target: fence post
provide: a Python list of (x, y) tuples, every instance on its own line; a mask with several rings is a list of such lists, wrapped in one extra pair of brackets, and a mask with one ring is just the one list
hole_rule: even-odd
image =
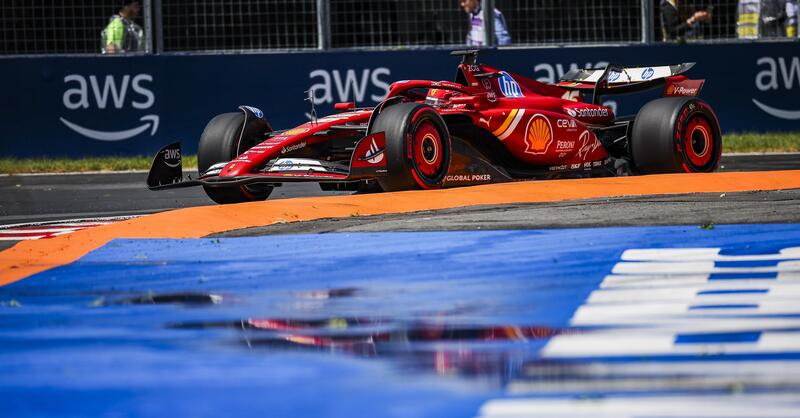
[(149, 54), (153, 52), (153, 24), (152, 26), (153, 18), (153, 7), (152, 0), (144, 0), (142, 5), (143, 11), (144, 26), (145, 48), (145, 52)]
[(153, 28), (151, 32), (154, 34), (154, 41), (150, 43), (150, 46), (155, 48), (150, 51), (153, 53), (161, 53), (164, 51), (163, 36), (163, 19), (162, 0), (151, 0), (152, 14), (152, 22)]
[(317, 10), (317, 19), (318, 41), (318, 50), (326, 50), (330, 49), (331, 39), (330, 23), (331, 19), (330, 12), (330, 0), (316, 0)]
[(652, 43), (654, 34), (654, 23), (653, 0), (641, 0), (641, 42), (647, 44)]
[(481, 0), (483, 23), (485, 39), (485, 46), (490, 48), (496, 46), (496, 40), (494, 28), (494, 0)]

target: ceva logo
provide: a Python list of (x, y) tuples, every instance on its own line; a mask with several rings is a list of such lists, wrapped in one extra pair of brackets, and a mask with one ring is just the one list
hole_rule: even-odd
[[(781, 90), (792, 90), (796, 85), (800, 88), (800, 57), (794, 57), (788, 58), (780, 57), (776, 59), (771, 57), (763, 57), (758, 59), (756, 63), (762, 70), (756, 74), (755, 80), (755, 84), (758, 90), (762, 92)], [(796, 120), (800, 119), (800, 110), (782, 109), (767, 105), (752, 97), (752, 102), (760, 109), (766, 113), (774, 117), (787, 120)]]
[[(150, 74), (124, 75), (118, 80), (114, 75), (107, 75), (103, 78), (93, 75), (87, 77), (77, 74), (71, 74), (64, 77), (64, 82), (67, 87), (63, 95), (62, 100), (65, 108), (70, 110), (89, 109), (93, 107), (102, 110), (112, 107), (120, 110), (128, 104), (135, 109), (142, 110), (150, 109), (155, 104), (155, 96), (152, 90), (146, 87), (146, 83), (153, 83), (153, 78)], [(141, 125), (128, 129), (112, 131), (102, 131), (79, 125), (62, 117), (58, 118), (65, 126), (82, 136), (101, 141), (119, 141), (131, 138), (149, 130), (151, 136), (156, 133), (159, 123), (159, 115), (147, 114), (139, 118)]]

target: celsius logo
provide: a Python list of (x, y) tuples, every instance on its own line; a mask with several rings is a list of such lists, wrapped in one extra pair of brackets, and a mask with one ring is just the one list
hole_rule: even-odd
[(652, 69), (654, 68), (647, 68), (642, 72), (641, 77), (643, 80), (647, 80), (651, 78), (652, 78), (655, 73), (656, 72)]
[(510, 98), (517, 98), (524, 97), (521, 89), (517, 82), (506, 72), (500, 72), (501, 76), (498, 81), (501, 92), (505, 97)]
[[(781, 90), (788, 91), (794, 89), (796, 84), (800, 88), (800, 57), (791, 57), (790, 60), (783, 57), (778, 58), (777, 60), (771, 57), (762, 57), (756, 62), (759, 67), (763, 68), (756, 76), (755, 83), (758, 90), (762, 92)], [(800, 110), (782, 109), (769, 106), (753, 98), (752, 102), (759, 108), (766, 113), (774, 117), (787, 120), (796, 120), (800, 119)]]
[[(64, 77), (64, 82), (67, 87), (63, 95), (62, 100), (66, 109), (70, 110), (91, 109), (93, 104), (97, 109), (104, 110), (111, 106), (116, 109), (122, 109), (128, 102), (133, 109), (144, 110), (151, 108), (155, 102), (155, 95), (151, 89), (147, 88), (142, 84), (153, 82), (153, 77), (148, 74), (139, 74), (132, 77), (126, 74), (119, 81), (112, 75), (107, 75), (102, 80), (97, 76), (91, 74), (88, 78), (77, 74), (71, 74)], [(58, 118), (63, 124), (80, 135), (96, 140), (107, 141), (120, 141), (134, 137), (150, 129), (151, 136), (156, 133), (159, 123), (159, 116), (151, 114), (147, 114), (139, 118), (142, 124), (136, 127), (124, 130), (112, 131), (102, 131), (81, 126), (62, 117)]]

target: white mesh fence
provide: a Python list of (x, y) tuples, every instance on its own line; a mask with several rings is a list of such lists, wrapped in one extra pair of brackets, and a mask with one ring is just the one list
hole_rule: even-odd
[(513, 44), (520, 45), (606, 44), (640, 42), (642, 38), (642, 16), (640, 0), (595, 0), (591, 1), (581, 0), (495, 0), (496, 8), (501, 11), (506, 20)]
[(330, 18), (331, 48), (362, 48), (366, 47), (393, 48), (464, 45), (469, 23), (468, 15), (460, 8), (458, 0), (330, 0)]
[[(654, 0), (650, 3), (637, 0), (491, 0), (499, 13), (486, 13), (478, 10), (480, 0), (140, 0), (143, 12), (132, 20), (145, 34), (152, 33), (156, 51), (176, 52), (187, 51), (247, 52), (254, 51), (365, 48), (390, 49), (437, 47), (486, 46), (492, 39), (486, 39), (484, 25), (492, 25), (495, 45), (534, 46), (640, 43), (645, 41), (696, 42), (797, 38), (797, 0)], [(0, 54), (100, 53), (101, 33), (123, 2), (119, 0), (0, 0)], [(708, 12), (708, 18), (695, 19), (697, 12)]]
[(0, 54), (36, 54), (59, 53), (99, 53), (101, 49), (101, 32), (108, 23), (110, 17), (118, 12), (120, 1), (110, 0), (0, 0)]
[[(656, 40), (680, 42), (705, 42), (712, 41), (797, 39), (797, 0), (684, 0), (671, 5), (656, 1), (654, 25), (656, 34)], [(672, 31), (670, 31), (669, 11), (671, 7), (678, 16), (672, 20)], [(707, 18), (697, 18), (699, 14), (707, 13)]]
[(317, 24), (317, 0), (163, 0), (162, 5), (163, 47), (165, 51), (249, 51), (272, 50), (293, 50), (314, 48), (318, 47)]

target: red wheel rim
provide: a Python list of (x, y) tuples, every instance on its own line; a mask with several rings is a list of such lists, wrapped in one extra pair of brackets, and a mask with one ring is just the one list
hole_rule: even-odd
[(435, 125), (431, 121), (424, 120), (418, 126), (414, 134), (413, 149), (413, 155), (414, 161), (420, 173), (430, 178), (434, 178), (441, 169), (444, 158), (441, 136)]
[(698, 168), (702, 168), (708, 164), (712, 159), (714, 155), (714, 142), (712, 129), (706, 118), (701, 115), (695, 115), (690, 119), (684, 132), (684, 147), (687, 158), (692, 165)]

